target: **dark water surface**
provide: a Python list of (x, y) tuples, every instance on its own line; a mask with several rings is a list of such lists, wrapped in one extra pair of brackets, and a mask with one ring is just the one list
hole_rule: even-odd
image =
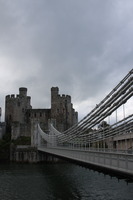
[(84, 200), (133, 200), (133, 183), (128, 183), (123, 179), (119, 179), (119, 181), (117, 177), (112, 177), (108, 175), (103, 174), (74, 164), (65, 163), (63, 164), (0, 164), (0, 200), (77, 200), (75, 199)]

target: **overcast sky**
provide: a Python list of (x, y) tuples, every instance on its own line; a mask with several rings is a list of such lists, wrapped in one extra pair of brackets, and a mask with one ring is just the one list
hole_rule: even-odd
[(31, 103), (34, 108), (50, 108), (50, 90), (52, 86), (58, 86), (61, 94), (66, 94), (71, 95), (73, 106), (79, 113), (79, 118), (81, 118), (93, 109), (120, 81), (133, 67), (133, 0), (0, 0), (0, 106), (4, 112), (4, 106), (5, 96), (9, 94), (18, 94), (19, 87), (28, 87), (28, 96), (31, 96)]

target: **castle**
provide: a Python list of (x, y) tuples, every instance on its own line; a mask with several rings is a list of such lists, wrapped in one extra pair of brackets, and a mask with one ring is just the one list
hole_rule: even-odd
[(19, 88), (19, 94), (17, 95), (11, 94), (13, 95), (7, 95), (5, 101), (5, 113), (6, 131), (11, 133), (11, 139), (14, 140), (22, 136), (29, 137), (31, 137), (33, 124), (36, 122), (38, 122), (43, 130), (48, 134), (48, 130), (49, 122), (52, 122), (58, 131), (62, 132), (66, 130), (78, 122), (78, 114), (73, 107), (73, 105), (71, 102), (71, 96), (62, 94), (62, 97), (59, 93), (59, 88), (57, 87), (52, 87), (51, 90), (51, 108), (49, 109), (33, 109), (31, 105), (31, 97), (27, 95), (27, 88), (23, 87)]

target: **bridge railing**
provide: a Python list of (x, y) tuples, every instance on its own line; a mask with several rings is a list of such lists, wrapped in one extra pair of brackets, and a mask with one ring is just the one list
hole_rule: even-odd
[(133, 156), (132, 154), (128, 154), (121, 152), (108, 152), (93, 150), (74, 149), (67, 148), (63, 147), (53, 147), (49, 148), (45, 147), (39, 147), (38, 150), (43, 152), (47, 153), (60, 157), (67, 159), (68, 159), (82, 163), (89, 164), (106, 168), (110, 170), (113, 170), (128, 174), (129, 175), (133, 175)]
[(95, 132), (88, 133), (76, 138), (72, 139), (69, 138), (68, 141), (62, 142), (60, 142), (60, 138), (61, 134), (54, 134), (53, 130), (51, 134), (47, 134), (42, 131), (40, 127), (39, 126), (38, 130), (43, 138), (47, 143), (45, 142), (48, 148), (49, 147), (57, 147), (74, 149), (78, 149), (83, 150), (81, 149), (88, 150), (110, 152), (118, 152), (129, 153), (131, 154), (133, 150), (133, 114), (126, 119), (125, 120), (115, 124), (110, 128), (110, 127), (104, 130), (100, 130)]

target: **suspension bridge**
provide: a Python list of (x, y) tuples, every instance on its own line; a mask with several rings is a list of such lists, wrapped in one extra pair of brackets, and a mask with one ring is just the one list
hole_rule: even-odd
[[(36, 123), (35, 128), (36, 141), (37, 145), (38, 151), (44, 152), (52, 155), (57, 156), (86, 164), (90, 164), (108, 169), (131, 175), (133, 175), (133, 115), (132, 110), (133, 82), (133, 68), (120, 82), (99, 104), (80, 121), (72, 127), (62, 133), (57, 130), (56, 129), (51, 122), (49, 125), (49, 133), (46, 133), (43, 131), (38, 123)], [(126, 104), (130, 101), (130, 112), (126, 117)], [(113, 123), (110, 123), (112, 117), (113, 119)]]

